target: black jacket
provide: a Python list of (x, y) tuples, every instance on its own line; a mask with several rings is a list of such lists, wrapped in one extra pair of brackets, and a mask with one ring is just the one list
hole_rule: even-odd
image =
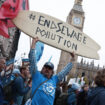
[(87, 98), (88, 92), (85, 91), (81, 91), (77, 96), (77, 105), (86, 105)]
[(105, 87), (97, 87), (93, 89), (89, 92), (87, 101), (87, 105), (105, 105)]

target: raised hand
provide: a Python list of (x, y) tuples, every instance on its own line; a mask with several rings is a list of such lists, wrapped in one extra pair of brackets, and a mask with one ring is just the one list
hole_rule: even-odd
[(35, 47), (36, 42), (39, 41), (38, 37), (34, 37), (36, 38), (33, 38), (31, 48), (32, 49), (36, 48)]
[(76, 60), (76, 56), (74, 52), (72, 54), (70, 51), (71, 58), (71, 62), (74, 62)]

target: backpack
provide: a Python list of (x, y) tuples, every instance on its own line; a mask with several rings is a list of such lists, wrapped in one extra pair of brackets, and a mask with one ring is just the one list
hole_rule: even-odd
[(66, 93), (61, 93), (61, 95), (59, 95), (59, 96), (56, 100), (55, 105), (67, 105), (68, 94)]
[(5, 101), (8, 101), (6, 102), (11, 103), (12, 99), (13, 99), (12, 94), (12, 87), (13, 83), (16, 78), (17, 77), (13, 74), (12, 74), (7, 77), (6, 75), (3, 79), (3, 87), (4, 97)]

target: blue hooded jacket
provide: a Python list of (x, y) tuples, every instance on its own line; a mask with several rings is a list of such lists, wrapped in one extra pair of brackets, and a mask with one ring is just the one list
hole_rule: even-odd
[(69, 96), (68, 97), (67, 101), (68, 105), (76, 105), (76, 95), (73, 88), (70, 88), (68, 91)]
[[(55, 97), (55, 92), (57, 83), (61, 81), (69, 72), (72, 68), (72, 64), (71, 62), (67, 64), (64, 68), (65, 69), (60, 70), (62, 71), (58, 73), (59, 74), (54, 75), (49, 79), (43, 75), (43, 74), (38, 71), (35, 57), (35, 49), (31, 49), (30, 52), (29, 56), (30, 64), (30, 72), (32, 76), (32, 93), (33, 97), (32, 100), (32, 105), (53, 105), (53, 104)], [(44, 81), (46, 81), (44, 80), (49, 80), (46, 82), (44, 83), (37, 89), (37, 87)], [(35, 90), (36, 89), (38, 90), (36, 92), (34, 95), (33, 94)]]
[(87, 104), (88, 105), (105, 105), (105, 87), (97, 87), (93, 89), (88, 93)]

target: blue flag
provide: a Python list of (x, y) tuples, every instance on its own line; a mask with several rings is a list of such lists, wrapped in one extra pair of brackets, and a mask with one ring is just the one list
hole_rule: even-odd
[(44, 44), (41, 42), (37, 42), (36, 44), (35, 51), (36, 57), (36, 61), (37, 63), (40, 59), (43, 53), (44, 48)]

